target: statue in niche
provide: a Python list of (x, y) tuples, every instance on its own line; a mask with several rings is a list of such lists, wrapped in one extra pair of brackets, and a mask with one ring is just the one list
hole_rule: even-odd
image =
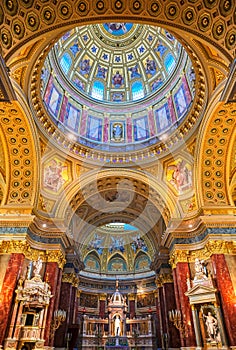
[(116, 315), (115, 322), (115, 334), (116, 336), (120, 336), (120, 330), (121, 332), (120, 325), (120, 319), (118, 315)]
[(198, 280), (202, 280), (207, 279), (208, 271), (207, 273), (206, 265), (207, 265), (204, 260), (199, 260), (197, 257), (195, 260), (195, 266), (194, 264), (195, 272), (194, 281)]
[(218, 322), (216, 318), (216, 316), (215, 318), (209, 310), (207, 314), (208, 315), (204, 315), (203, 313), (203, 318), (204, 318), (208, 335), (208, 336), (207, 340), (211, 342), (215, 341), (219, 341), (219, 331)]
[(36, 277), (40, 276), (40, 272), (42, 268), (42, 260), (39, 256), (38, 260), (33, 262), (34, 269), (33, 272), (35, 277)]

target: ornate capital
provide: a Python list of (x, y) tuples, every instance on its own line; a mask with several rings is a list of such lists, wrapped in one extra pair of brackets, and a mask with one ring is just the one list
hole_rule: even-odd
[(173, 269), (174, 268), (175, 268), (178, 262), (188, 262), (189, 252), (188, 250), (174, 250), (170, 256), (170, 258), (169, 262)]
[(69, 283), (73, 285), (71, 286), (78, 288), (79, 283), (79, 279), (75, 273), (63, 273), (62, 278), (62, 282)]
[(46, 252), (47, 262), (57, 262), (59, 267), (59, 268), (63, 269), (64, 265), (65, 265), (66, 261), (65, 257), (62, 251), (58, 250), (49, 250), (47, 251)]
[(129, 301), (131, 301), (136, 299), (136, 295), (132, 293), (131, 293), (127, 295), (129, 296), (128, 297)]
[(156, 279), (155, 282), (157, 287), (161, 287), (164, 285), (162, 284), (169, 283), (173, 283), (173, 277), (171, 273), (167, 273), (163, 274), (159, 274)]
[(28, 242), (26, 241), (20, 241), (12, 240), (10, 241), (1, 241), (0, 244), (0, 254), (9, 254), (13, 253), (22, 254), (28, 259), (32, 261), (35, 261), (41, 258), (43, 262), (57, 262), (59, 267), (62, 269), (66, 261), (63, 252), (59, 250), (50, 250), (46, 251), (38, 249), (32, 248)]
[(102, 301), (106, 301), (107, 299), (107, 295), (106, 294), (103, 294), (99, 295), (99, 300)]
[(180, 250), (176, 249), (171, 253), (170, 257), (170, 261), (169, 261), (173, 269), (174, 268), (175, 268), (178, 262), (194, 262), (197, 257), (200, 260), (205, 260), (209, 258), (214, 254), (224, 254), (235, 255), (236, 253), (236, 242), (232, 241), (216, 240), (209, 240), (204, 246), (203, 248), (195, 250), (190, 251), (188, 250)]

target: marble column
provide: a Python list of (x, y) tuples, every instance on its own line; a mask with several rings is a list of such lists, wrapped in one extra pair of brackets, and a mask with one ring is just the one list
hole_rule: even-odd
[(194, 328), (195, 329), (196, 341), (197, 347), (200, 348), (202, 347), (201, 334), (200, 325), (198, 316), (198, 312), (197, 309), (195, 309), (194, 305), (190, 306), (192, 307), (192, 312)]
[(9, 260), (4, 279), (3, 279), (1, 295), (0, 312), (0, 344), (2, 344), (5, 337), (6, 329), (8, 324), (8, 320), (10, 316), (12, 300), (13, 300), (14, 292), (16, 288), (18, 280), (21, 274), (24, 260), (24, 255), (22, 254), (12, 253)]
[(131, 320), (133, 317), (134, 319), (135, 313), (135, 296), (134, 294), (130, 294), (128, 295), (129, 303), (129, 310)]
[(66, 336), (71, 316), (71, 311), (72, 291), (72, 284), (68, 282), (62, 282), (61, 285), (60, 301), (59, 305), (59, 309), (67, 311), (66, 312), (66, 319), (58, 329), (55, 334), (55, 339), (54, 343), (55, 347), (60, 348), (67, 346), (66, 345)]
[(157, 347), (160, 348), (161, 348), (161, 322), (160, 307), (159, 296), (158, 289), (156, 293), (155, 292), (156, 306), (156, 310), (157, 322), (156, 327), (157, 343)]
[(180, 306), (180, 310), (182, 315), (182, 319), (185, 324), (186, 333), (185, 346), (188, 347), (192, 347), (196, 346), (194, 327), (193, 323), (191, 307), (189, 302), (189, 298), (185, 295), (185, 292), (187, 292), (187, 278), (190, 274), (189, 266), (187, 262), (178, 262), (176, 268), (176, 274), (175, 278), (174, 283), (177, 283), (178, 289), (179, 298)]
[(236, 346), (236, 316), (235, 295), (232, 280), (227, 265), (224, 254), (215, 254), (210, 258), (212, 259), (213, 269), (216, 280), (217, 287), (220, 293), (221, 305), (223, 313), (225, 326), (226, 326), (226, 330), (228, 337), (230, 347), (231, 346)]
[(48, 283), (49, 283), (51, 288), (51, 292), (53, 296), (50, 301), (49, 307), (48, 308), (47, 317), (44, 335), (45, 341), (45, 346), (52, 346), (53, 342), (53, 337), (50, 337), (50, 328), (52, 323), (54, 310), (57, 310), (58, 303), (59, 301), (58, 299), (60, 295), (58, 292), (60, 288), (61, 282), (61, 276), (59, 267), (57, 263), (55, 262), (48, 262), (47, 264), (46, 262), (45, 273), (46, 279)]
[(77, 288), (78, 287), (74, 286), (72, 287), (73, 303), (73, 304), (71, 308), (71, 324), (78, 324), (78, 303)]
[[(172, 271), (173, 278), (174, 284), (174, 288), (175, 298), (176, 306), (177, 310), (181, 310), (180, 298), (179, 294), (178, 285), (177, 279), (178, 281), (176, 269), (175, 267)], [(184, 338), (182, 333), (180, 332), (179, 331), (181, 347), (184, 347), (185, 345), (185, 338)]]
[(99, 298), (99, 315), (101, 318), (105, 318), (105, 314), (106, 300), (106, 295), (100, 295)]
[(178, 331), (171, 321), (170, 323), (168, 316), (170, 310), (175, 309), (176, 309), (175, 296), (174, 287), (173, 283), (169, 282), (163, 284), (163, 291), (164, 305), (164, 309), (165, 311), (163, 316), (164, 320), (165, 320), (167, 333), (169, 338), (168, 339), (168, 346), (171, 348), (179, 348), (181, 344), (180, 343), (180, 336)]

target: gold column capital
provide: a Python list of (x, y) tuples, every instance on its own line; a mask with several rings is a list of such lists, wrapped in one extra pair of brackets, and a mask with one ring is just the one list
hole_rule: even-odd
[(156, 277), (155, 281), (156, 285), (159, 289), (161, 287), (166, 283), (173, 283), (173, 277), (171, 273), (162, 273), (164, 274), (160, 274)]
[(71, 286), (78, 288), (79, 283), (79, 279), (77, 275), (74, 273), (63, 273), (62, 278), (62, 282), (69, 283), (73, 285)]
[(46, 256), (47, 262), (54, 262), (58, 263), (59, 268), (63, 269), (64, 265), (65, 265), (66, 261), (65, 257), (62, 251), (60, 250), (47, 250), (46, 252)]
[(128, 297), (129, 301), (133, 300), (134, 302), (136, 298), (136, 295), (134, 293), (130, 293), (129, 295), (128, 293)]
[(28, 259), (32, 261), (35, 261), (39, 259), (37, 258), (41, 258), (43, 262), (57, 262), (60, 269), (61, 268), (62, 269), (66, 261), (63, 252), (60, 250), (50, 250), (36, 249), (31, 247), (29, 243), (25, 240), (18, 241), (16, 240), (3, 241), (5, 240), (1, 241), (0, 242), (0, 254), (11, 254), (13, 253), (22, 254)]
[(236, 242), (232, 241), (220, 240), (210, 240), (205, 243), (205, 244), (201, 249), (191, 250), (192, 251), (185, 249), (174, 249), (171, 254), (170, 256), (170, 260), (169, 261), (173, 269), (174, 268), (175, 268), (178, 262), (194, 262), (196, 258), (197, 259), (202, 260), (209, 259), (212, 255), (217, 254), (222, 254), (235, 255), (236, 253)]
[(106, 301), (107, 297), (107, 294), (103, 294), (99, 295), (99, 301)]

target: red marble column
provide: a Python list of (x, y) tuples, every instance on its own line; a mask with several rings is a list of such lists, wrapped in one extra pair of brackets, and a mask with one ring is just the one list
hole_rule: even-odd
[(60, 282), (61, 284), (59, 269), (58, 264), (55, 262), (48, 262), (46, 265), (45, 271), (45, 275), (48, 283), (50, 284), (51, 288), (51, 292), (53, 296), (50, 301), (50, 303), (48, 309), (47, 318), (44, 336), (45, 338), (45, 346), (52, 346), (53, 340), (54, 339), (50, 339), (50, 328), (52, 321), (53, 317), (53, 313), (56, 308), (58, 304), (58, 300), (60, 293), (57, 292), (59, 292)]
[(129, 307), (130, 317), (131, 319), (134, 318), (135, 314), (135, 302), (134, 298), (133, 298), (129, 300)]
[(157, 344), (158, 349), (161, 348), (162, 348), (162, 338), (161, 340), (162, 332), (162, 325), (161, 316), (160, 305), (159, 292), (158, 290), (156, 297), (156, 307), (157, 323), (156, 328)]
[(163, 284), (163, 289), (164, 307), (164, 311), (165, 309), (164, 315), (166, 326), (167, 332), (169, 337), (168, 342), (168, 346), (171, 348), (180, 348), (181, 344), (180, 343), (180, 337), (179, 332), (173, 324), (173, 323), (169, 321), (169, 311), (176, 308), (175, 296), (174, 287), (173, 283), (169, 282)]
[(217, 285), (218, 289), (220, 293), (221, 305), (224, 317), (224, 322), (226, 327), (226, 331), (228, 335), (229, 345), (232, 346), (236, 346), (236, 314), (235, 295), (233, 286), (230, 274), (227, 265), (225, 258), (223, 254), (216, 254), (211, 257)]
[(196, 346), (196, 342), (193, 322), (192, 317), (192, 313), (191, 308), (189, 302), (189, 298), (184, 294), (187, 290), (187, 278), (190, 274), (189, 266), (188, 263), (182, 262), (178, 262), (176, 268), (176, 277), (178, 289), (180, 305), (181, 306), (180, 311), (181, 309), (183, 319), (186, 325), (186, 329), (187, 335), (185, 342), (187, 347), (192, 346)]
[(19, 254), (13, 253), (10, 258), (8, 264), (3, 282), (0, 300), (0, 344), (2, 344), (5, 337), (5, 334), (8, 323), (8, 319), (10, 315), (11, 307), (13, 299), (14, 293), (19, 277), (21, 273), (24, 260), (24, 254)]
[(167, 333), (167, 326), (165, 320), (166, 316), (165, 318), (165, 308), (164, 301), (163, 290), (163, 286), (158, 288), (159, 294), (159, 298), (160, 316), (162, 317), (160, 317), (162, 334)]
[(61, 286), (61, 290), (59, 308), (66, 311), (66, 319), (58, 329), (55, 334), (55, 347), (65, 347), (66, 345), (66, 333), (67, 333), (71, 318), (71, 303), (73, 299), (72, 292), (72, 284), (68, 282), (62, 282)]
[(77, 291), (77, 287), (73, 286), (72, 289), (72, 299), (71, 314), (70, 324), (75, 324), (77, 323), (78, 315), (78, 302)]
[[(174, 284), (174, 292), (175, 296), (176, 308), (179, 310), (181, 310), (181, 307), (179, 293), (177, 279), (178, 279), (177, 276), (176, 269), (175, 267), (172, 271), (173, 278)], [(183, 337), (181, 333), (179, 331), (180, 339), (181, 347), (184, 347), (185, 346), (185, 342)]]
[(101, 318), (105, 318), (105, 311), (106, 301), (104, 299), (100, 299), (99, 302), (99, 315)]

